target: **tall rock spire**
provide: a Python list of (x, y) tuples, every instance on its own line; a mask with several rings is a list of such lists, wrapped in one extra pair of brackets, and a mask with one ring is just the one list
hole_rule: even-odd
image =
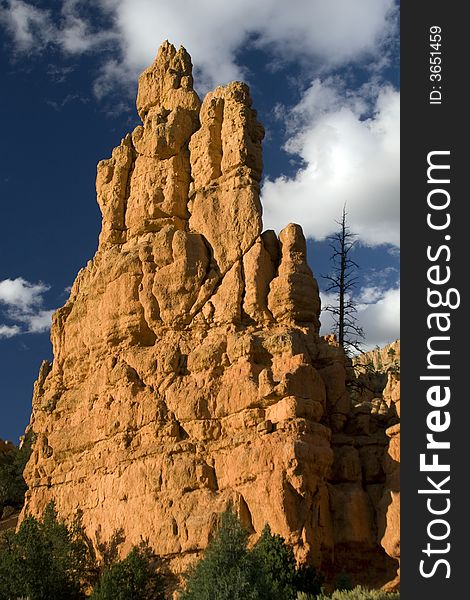
[[(43, 363), (35, 388), (30, 429), (37, 437), (25, 474), (29, 488), (25, 512), (40, 513), (52, 498), (60, 514), (68, 518), (80, 507), (86, 531), (97, 545), (122, 528), (125, 538), (123, 553), (144, 534), (158, 554), (168, 557), (175, 571), (182, 571), (207, 544), (217, 515), (231, 503), (253, 535), (258, 534), (267, 522), (294, 545), (298, 558), (318, 564), (333, 552), (334, 541), (327, 479), (333, 459), (329, 416), (349, 414), (342, 351), (318, 336), (320, 304), (317, 285), (306, 260), (306, 243), (300, 226), (288, 225), (278, 238), (273, 231), (262, 232), (260, 189), (263, 129), (253, 108), (248, 87), (238, 81), (212, 91), (201, 103), (193, 88), (191, 60), (187, 52), (164, 42), (153, 64), (140, 77), (136, 107), (143, 122), (113, 150), (111, 158), (98, 163), (96, 187), (103, 220), (97, 254), (78, 274), (67, 303), (54, 314), (52, 332), (54, 363)], [(338, 387), (329, 380), (340, 364), (343, 381)], [(354, 542), (371, 544), (368, 533)]]

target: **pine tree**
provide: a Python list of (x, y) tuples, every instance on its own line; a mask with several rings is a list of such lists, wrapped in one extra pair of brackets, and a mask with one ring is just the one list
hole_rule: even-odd
[(296, 562), (292, 548), (286, 544), (284, 538), (277, 534), (272, 534), (269, 525), (265, 525), (259, 540), (254, 547), (252, 552), (258, 558), (264, 569), (267, 577), (269, 588), (273, 598), (281, 598), (284, 600), (295, 600), (297, 595), (297, 591), (295, 586), (297, 573)]
[(95, 588), (91, 597), (92, 600), (164, 600), (164, 585), (163, 578), (156, 567), (154, 554), (147, 544), (142, 543), (138, 546), (134, 546), (125, 558), (116, 562), (105, 569), (99, 582)]
[(32, 600), (78, 600), (84, 598), (84, 589), (87, 577), (90, 571), (92, 558), (78, 522), (69, 529), (65, 523), (59, 520), (53, 503), (49, 503), (41, 520), (29, 515), (24, 519), (17, 532), (11, 531), (5, 532), (0, 540), (0, 600), (7, 600), (11, 598), (26, 597)]
[(247, 548), (248, 534), (243, 528), (233, 512), (229, 511), (221, 515), (221, 524), (216, 536), (210, 542), (203, 557), (189, 573), (185, 588), (179, 600), (268, 600), (266, 577), (261, 563), (257, 557), (250, 553)]
[(5, 505), (20, 509), (24, 501), (24, 497), (27, 487), (23, 477), (23, 472), (26, 464), (31, 454), (31, 446), (33, 439), (32, 434), (29, 434), (20, 448), (13, 445), (5, 452), (0, 457), (0, 516)]

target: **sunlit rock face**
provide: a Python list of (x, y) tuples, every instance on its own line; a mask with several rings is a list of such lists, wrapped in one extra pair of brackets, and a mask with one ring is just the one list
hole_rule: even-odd
[(262, 212), (259, 198), (264, 130), (252, 108), (248, 86), (238, 81), (212, 91), (201, 102), (193, 88), (191, 59), (185, 50), (163, 43), (154, 64), (140, 76), (136, 106), (142, 121), (97, 169), (97, 197), (103, 219), (97, 254), (77, 276), (67, 303), (55, 313), (52, 326), (53, 364), (43, 363), (35, 387), (30, 428), (37, 436), (26, 474), (28, 487), (25, 512), (39, 514), (53, 498), (60, 514), (69, 518), (80, 508), (87, 533), (97, 545), (110, 539), (116, 530), (123, 530), (123, 554), (143, 537), (180, 573), (206, 547), (219, 513), (231, 505), (255, 538), (267, 522), (294, 547), (298, 559), (317, 565), (335, 565), (334, 550), (337, 543), (380, 555), (373, 502), (363, 483), (361, 452), (348, 442), (336, 459), (331, 435), (340, 435), (352, 412), (346, 381), (345, 357), (333, 339), (318, 336), (320, 305), (317, 284), (306, 261), (306, 243), (300, 225), (289, 224), (278, 236), (272, 231), (262, 232)]

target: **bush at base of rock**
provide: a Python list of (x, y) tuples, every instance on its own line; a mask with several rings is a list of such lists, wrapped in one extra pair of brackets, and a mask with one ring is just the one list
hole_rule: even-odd
[(296, 563), (293, 550), (285, 544), (284, 539), (279, 535), (272, 535), (270, 528), (266, 526), (253, 550), (253, 554), (264, 568), (270, 590), (276, 594), (280, 598), (287, 600), (295, 600), (296, 594), (294, 590), (296, 571)]
[(323, 579), (312, 567), (304, 565), (298, 566), (295, 559), (293, 549), (285, 543), (284, 538), (277, 534), (272, 534), (269, 525), (266, 525), (260, 537), (252, 551), (259, 559), (266, 574), (269, 587), (269, 591), (273, 598), (281, 598), (285, 600), (295, 600), (299, 590), (314, 595), (320, 593)]
[(321, 594), (317, 596), (306, 594), (302, 592), (299, 593), (296, 600), (400, 600), (400, 593), (398, 592), (389, 593), (382, 590), (369, 590), (359, 586), (358, 586), (351, 590), (336, 590), (330, 595)]
[(47, 506), (41, 519), (26, 516), (17, 532), (7, 531), (0, 539), (0, 600), (7, 600), (21, 596), (33, 600), (79, 600), (84, 598), (85, 582), (92, 572), (92, 559), (78, 522), (69, 529), (64, 522), (59, 520), (53, 502)]
[(22, 507), (24, 500), (24, 496), (27, 488), (23, 476), (23, 471), (31, 453), (31, 446), (32, 438), (30, 434), (26, 439), (20, 449), (12, 444), (4, 442), (0, 440), (0, 518), (5, 515), (2, 514), (6, 507), (18, 509)]
[(203, 557), (189, 572), (186, 588), (180, 596), (180, 600), (261, 600), (266, 598), (267, 581), (258, 558), (247, 550), (248, 534), (242, 527), (233, 513), (227, 512), (222, 515), (220, 528), (217, 535), (212, 539)]
[(0, 600), (24, 599), (31, 600), (85, 600), (93, 587), (92, 599), (98, 600), (165, 600), (163, 580), (156, 566), (155, 556), (145, 543), (134, 547), (123, 560), (107, 564), (101, 574), (102, 566), (98, 565), (90, 541), (86, 537), (78, 518), (70, 527), (58, 518), (54, 504), (50, 502), (40, 520), (30, 515), (24, 519), (17, 532), (10, 530), (0, 536)]
[(155, 563), (155, 557), (151, 550), (144, 543), (139, 546), (134, 547), (124, 559), (112, 565), (104, 571), (99, 583), (95, 588), (91, 596), (92, 600), (164, 600), (163, 579), (156, 569)]
[(312, 568), (297, 566), (292, 549), (287, 545), (282, 537), (271, 533), (269, 526), (265, 527), (259, 540), (251, 550), (247, 549), (248, 535), (234, 514), (229, 511), (222, 515), (219, 531), (210, 543), (203, 558), (189, 572), (186, 588), (180, 596), (180, 600), (280, 600), (296, 600), (298, 590), (320, 593), (321, 579)]

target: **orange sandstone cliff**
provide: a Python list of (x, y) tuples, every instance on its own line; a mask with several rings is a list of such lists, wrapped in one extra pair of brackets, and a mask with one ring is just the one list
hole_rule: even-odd
[(289, 224), (278, 236), (272, 231), (263, 231), (259, 198), (264, 130), (253, 110), (248, 86), (238, 81), (212, 91), (201, 102), (193, 88), (191, 58), (167, 42), (161, 46), (154, 64), (141, 75), (136, 105), (142, 122), (97, 168), (97, 196), (103, 219), (97, 254), (77, 276), (66, 305), (55, 313), (52, 326), (53, 363), (43, 362), (35, 385), (30, 429), (37, 437), (25, 475), (29, 487), (24, 512), (38, 514), (54, 498), (59, 513), (68, 519), (80, 508), (87, 533), (98, 545), (120, 530), (124, 536), (123, 552), (144, 537), (178, 574), (206, 547), (218, 514), (231, 504), (255, 539), (266, 523), (295, 547), (296, 557), (332, 574), (345, 568), (356, 581), (384, 583), (396, 574), (396, 542), (385, 540), (393, 465), (387, 463), (389, 409), (374, 410), (373, 401), (352, 403), (347, 384), (353, 370), (334, 340), (318, 336), (320, 304), (317, 284), (306, 261), (306, 243), (300, 225)]

